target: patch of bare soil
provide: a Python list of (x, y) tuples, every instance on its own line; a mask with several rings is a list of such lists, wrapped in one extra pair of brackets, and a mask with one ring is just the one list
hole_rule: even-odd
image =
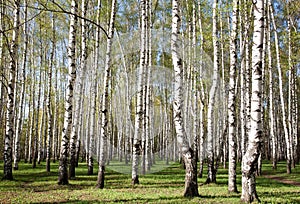
[(269, 175), (264, 175), (264, 177), (280, 182), (286, 184), (288, 184), (300, 187), (300, 182), (295, 181), (286, 179), (282, 177)]

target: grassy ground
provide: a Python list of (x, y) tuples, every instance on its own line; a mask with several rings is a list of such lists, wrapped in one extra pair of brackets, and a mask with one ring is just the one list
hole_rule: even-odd
[[(191, 199), (182, 197), (184, 185), (184, 170), (180, 168), (180, 164), (174, 164), (162, 171), (140, 177), (140, 185), (132, 187), (130, 175), (117, 173), (111, 170), (107, 169), (106, 180), (106, 188), (101, 190), (95, 188), (97, 175), (87, 176), (87, 170), (86, 165), (82, 163), (76, 170), (76, 179), (70, 180), (70, 185), (64, 186), (57, 185), (58, 168), (57, 163), (51, 165), (52, 169), (50, 173), (45, 172), (45, 163), (40, 164), (36, 169), (32, 169), (30, 164), (20, 163), (20, 170), (13, 172), (14, 177), (14, 181), (0, 181), (0, 203), (92, 203), (106, 203), (115, 202), (122, 203), (126, 202), (133, 203), (240, 203), (240, 193), (236, 194), (227, 194), (227, 169), (219, 169), (217, 177), (217, 184), (203, 185), (205, 178), (199, 178), (199, 191), (201, 197)], [(266, 178), (262, 176), (257, 178), (257, 188), (259, 197), (263, 203), (300, 203), (300, 187), (296, 187), (292, 185), (283, 184), (277, 181)], [(263, 174), (277, 174), (292, 179), (299, 180), (299, 170), (288, 176), (283, 173), (285, 169), (285, 163), (279, 163), (277, 171), (272, 171), (270, 163), (266, 163), (263, 167)], [(241, 190), (240, 179), (241, 181), (240, 173), (238, 173), (238, 189)], [(0, 177), (3, 177), (3, 161), (0, 166)]]

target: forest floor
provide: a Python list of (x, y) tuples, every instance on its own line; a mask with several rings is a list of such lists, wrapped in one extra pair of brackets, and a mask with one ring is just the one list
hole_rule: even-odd
[(286, 184), (288, 184), (300, 187), (300, 182), (299, 182), (292, 180), (285, 179), (284, 177), (276, 176), (277, 175), (273, 176), (271, 175), (267, 175), (263, 177), (265, 177), (279, 182)]
[[(0, 181), (0, 203), (240, 203), (240, 199), (241, 193), (232, 194), (228, 194), (227, 187), (228, 170), (221, 168), (218, 171), (216, 184), (203, 185), (206, 179), (205, 173), (203, 178), (198, 178), (200, 197), (194, 198), (183, 198), (184, 182), (184, 171), (180, 164), (176, 163), (157, 172), (140, 176), (140, 184), (135, 186), (131, 186), (131, 178), (130, 174), (122, 174), (111, 170), (108, 165), (106, 173), (105, 189), (100, 190), (95, 188), (97, 177), (97, 166), (93, 175), (87, 175), (87, 168), (85, 163), (81, 163), (76, 170), (76, 178), (71, 180), (69, 185), (63, 186), (57, 184), (58, 174), (58, 163), (51, 164), (51, 172), (47, 173), (45, 169), (45, 163), (43, 162), (34, 169), (32, 169), (31, 164), (25, 164), (21, 161), (19, 170), (13, 171), (14, 181)], [(300, 188), (297, 183), (300, 183), (300, 172), (299, 167), (292, 170), (292, 174), (287, 175), (285, 172), (285, 162), (279, 162), (277, 170), (272, 170), (272, 166), (270, 162), (264, 161), (262, 176), (257, 177), (257, 191), (262, 203), (300, 203)], [(238, 182), (238, 190), (241, 191), (241, 176), (240, 169), (238, 166), (237, 184)], [(3, 162), (0, 162), (0, 170), (3, 169)], [(3, 177), (3, 171), (1, 170), (0, 177)], [(203, 170), (206, 174), (206, 168)]]

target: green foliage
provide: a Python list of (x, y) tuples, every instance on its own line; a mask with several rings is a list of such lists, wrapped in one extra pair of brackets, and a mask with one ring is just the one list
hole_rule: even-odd
[[(45, 163), (40, 164), (36, 169), (32, 169), (31, 164), (20, 163), (20, 170), (14, 172), (14, 181), (0, 181), (0, 203), (30, 203), (59, 202), (72, 203), (76, 202), (85, 203), (95, 203), (104, 202), (111, 203), (115, 202), (120, 203), (126, 202), (135, 203), (240, 203), (240, 193), (236, 194), (228, 194), (227, 189), (227, 169), (219, 169), (217, 177), (217, 184), (202, 185), (206, 179), (206, 175), (202, 178), (198, 180), (200, 185), (199, 186), (200, 197), (191, 199), (182, 197), (184, 185), (184, 171), (178, 163), (171, 166), (160, 172), (145, 175), (140, 178), (140, 185), (132, 186), (131, 183), (130, 175), (120, 174), (107, 169), (106, 178), (106, 189), (101, 190), (95, 188), (97, 178), (96, 174), (89, 176), (87, 174), (87, 166), (82, 162), (76, 170), (76, 179), (71, 180), (69, 186), (62, 186), (57, 184), (57, 174), (58, 164), (51, 164), (52, 169), (50, 173), (45, 172)], [(263, 177), (257, 177), (257, 187), (258, 193), (263, 203), (300, 203), (299, 195), (300, 189), (294, 186), (285, 184)], [(263, 175), (271, 175), (286, 176), (286, 178), (300, 180), (295, 176), (300, 172), (296, 168), (293, 174), (289, 175), (285, 175), (285, 163), (282, 162), (278, 164), (278, 170), (274, 172), (270, 163), (266, 162), (263, 166)], [(241, 190), (241, 177), (239, 172), (238, 177), (238, 189)], [(237, 171), (240, 172), (240, 167)], [(3, 164), (1, 163), (1, 169)]]

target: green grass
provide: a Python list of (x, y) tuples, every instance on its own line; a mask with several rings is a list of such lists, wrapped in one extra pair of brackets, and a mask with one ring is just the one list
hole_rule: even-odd
[[(140, 176), (140, 184), (135, 186), (131, 186), (131, 178), (129, 174), (121, 174), (107, 168), (106, 177), (105, 189), (100, 190), (95, 188), (97, 177), (97, 171), (94, 175), (88, 176), (86, 164), (81, 163), (76, 170), (76, 179), (70, 180), (70, 185), (64, 186), (57, 185), (58, 171), (58, 164), (52, 164), (50, 173), (45, 172), (45, 163), (40, 164), (36, 169), (32, 169), (30, 164), (20, 163), (19, 171), (13, 171), (14, 181), (0, 181), (0, 203), (103, 203), (111, 203), (115, 202), (120, 203), (219, 203), (240, 203), (240, 193), (236, 194), (228, 194), (227, 189), (227, 169), (219, 169), (217, 177), (217, 184), (202, 185), (205, 181), (205, 174), (203, 178), (199, 178), (199, 189), (200, 197), (191, 199), (182, 197), (184, 186), (184, 171), (179, 164), (173, 164), (162, 171), (151, 174)], [(263, 203), (300, 203), (300, 187), (285, 184), (262, 177), (257, 177), (257, 189), (259, 197)], [(278, 171), (273, 171), (269, 162), (263, 165), (263, 173), (283, 175), (284, 163), (278, 163)], [(238, 167), (238, 188), (241, 192), (240, 180), (241, 182), (240, 170)], [(0, 166), (0, 177), (3, 177), (3, 161)], [(300, 171), (294, 170), (294, 177)], [(295, 180), (299, 180), (298, 176)], [(290, 176), (289, 178), (295, 178)]]

